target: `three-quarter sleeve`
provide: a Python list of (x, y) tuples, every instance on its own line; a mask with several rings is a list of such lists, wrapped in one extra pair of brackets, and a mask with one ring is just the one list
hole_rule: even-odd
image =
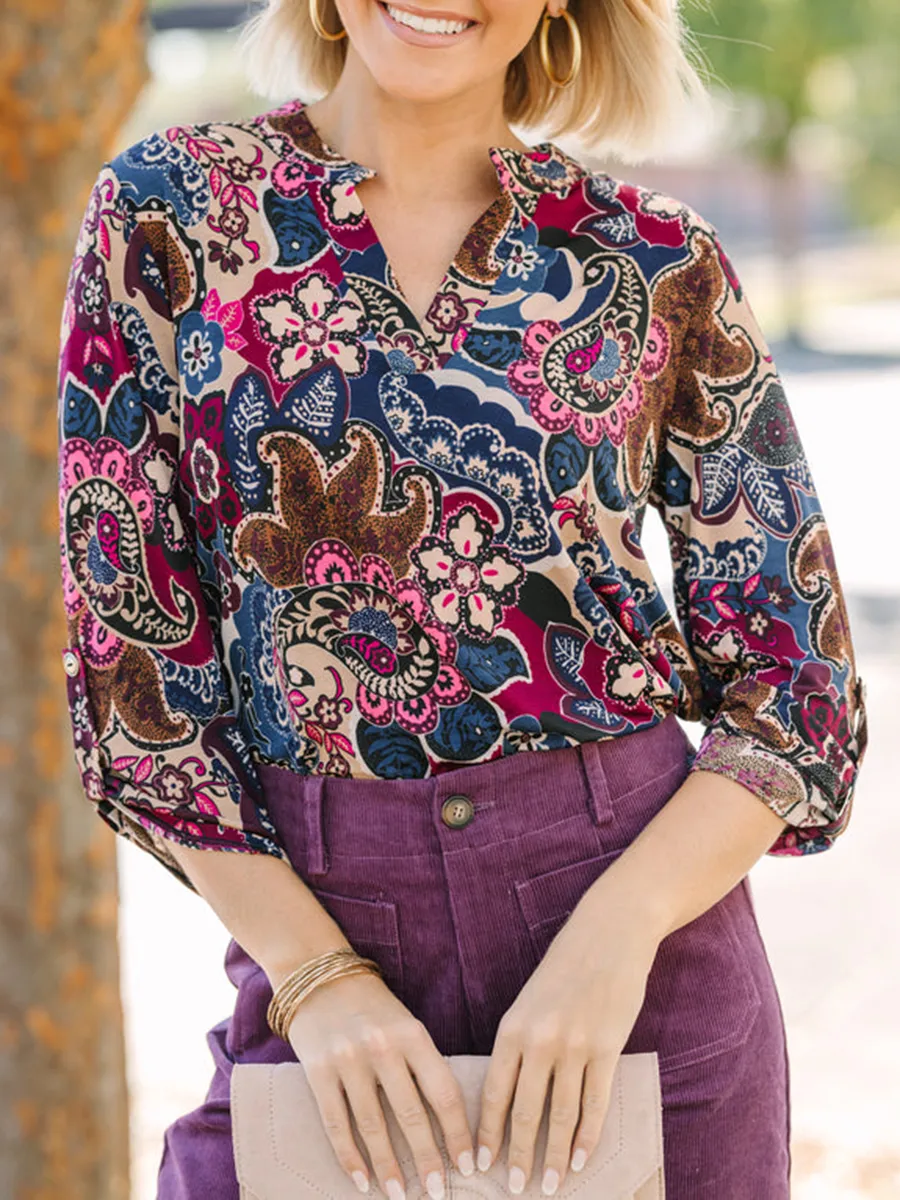
[(661, 511), (669, 535), (678, 616), (693, 662), (693, 705), (705, 727), (691, 770), (718, 772), (746, 786), (787, 823), (767, 853), (794, 856), (826, 850), (847, 827), (858, 771), (866, 746), (865, 695), (857, 674), (846, 608), (826, 522), (779, 374), (741, 285), (715, 231), (704, 225), (692, 233), (694, 265), (684, 297), (680, 368), (662, 431), (653, 502)]
[(138, 205), (133, 186), (117, 174), (114, 161), (101, 166), (84, 213), (69, 274), (61, 321), (58, 377), (59, 517), (62, 584), (68, 640), (62, 651), (76, 760), (86, 797), (110, 828), (148, 851), (193, 892), (197, 891), (167, 847), (170, 840), (202, 848), (286, 855), (268, 815), (237, 707), (238, 696), (222, 655), (219, 593), (211, 565), (200, 562), (191, 533), (193, 518), (189, 498), (179, 483), (180, 393), (167, 250), (172, 232), (166, 200), (152, 197)]

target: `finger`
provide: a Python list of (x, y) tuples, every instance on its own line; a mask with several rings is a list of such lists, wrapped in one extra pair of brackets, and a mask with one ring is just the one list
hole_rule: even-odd
[(585, 1071), (581, 1108), (581, 1117), (573, 1141), (573, 1152), (570, 1164), (573, 1171), (580, 1171), (598, 1144), (608, 1108), (614, 1072), (617, 1060), (614, 1055), (589, 1058)]
[(556, 1064), (553, 1076), (547, 1142), (544, 1157), (541, 1191), (546, 1195), (553, 1195), (565, 1179), (571, 1153), (573, 1136), (579, 1120), (586, 1062), (583, 1055), (570, 1054)]
[(398, 1053), (391, 1053), (374, 1059), (376, 1074), (413, 1156), (419, 1177), (431, 1200), (443, 1200), (445, 1186), (442, 1157), (434, 1136), (433, 1129), (421, 1095), (410, 1073), (406, 1060)]
[(474, 1172), (473, 1142), (462, 1091), (445, 1058), (438, 1050), (423, 1024), (420, 1031), (406, 1046), (407, 1059), (420, 1089), (439, 1120), (448, 1154), (466, 1177)]
[(526, 1045), (519, 1071), (511, 1112), (508, 1163), (509, 1168), (508, 1187), (513, 1194), (521, 1194), (532, 1172), (536, 1137), (546, 1104), (547, 1094), (554, 1063), (554, 1055), (542, 1044)]
[(353, 1181), (359, 1191), (365, 1194), (371, 1190), (369, 1167), (353, 1135), (346, 1098), (337, 1073), (332, 1070), (318, 1070), (308, 1066), (306, 1072), (308, 1081), (317, 1104), (326, 1134), (341, 1167)]
[(356, 1061), (343, 1063), (340, 1078), (356, 1125), (368, 1151), (373, 1170), (383, 1191), (393, 1200), (405, 1200), (405, 1176), (398, 1163), (394, 1149), (391, 1143), (384, 1112), (377, 1088), (377, 1081), (369, 1065)]
[(502, 1145), (507, 1115), (514, 1094), (521, 1056), (521, 1039), (517, 1031), (505, 1027), (500, 1022), (482, 1088), (477, 1141), (478, 1145), (477, 1164), (480, 1171), (486, 1171), (498, 1156)]

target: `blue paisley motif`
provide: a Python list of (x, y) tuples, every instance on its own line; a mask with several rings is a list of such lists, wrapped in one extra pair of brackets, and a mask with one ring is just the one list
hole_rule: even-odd
[[(527, 560), (548, 552), (552, 536), (541, 494), (541, 486), (535, 462), (526, 450), (510, 445), (499, 428), (506, 427), (527, 445), (532, 440), (532, 432), (514, 427), (507, 410), (485, 405), (485, 413), (496, 417), (489, 423), (469, 422), (462, 426), (439, 412), (438, 395), (452, 396), (454, 411), (463, 414), (477, 402), (475, 392), (462, 388), (435, 389), (434, 384), (423, 376), (406, 377), (389, 371), (379, 379), (378, 392), (386, 422), (404, 449), (432, 467), (440, 476), (458, 476), (471, 481), (500, 499), (511, 516), (497, 536), (517, 555)], [(428, 403), (412, 386), (429, 393)]]
[(209, 212), (211, 197), (207, 169), (187, 152), (157, 132), (153, 133), (123, 151), (110, 163), (140, 205), (151, 197), (167, 197), (172, 204), (178, 223), (189, 226), (199, 224)]

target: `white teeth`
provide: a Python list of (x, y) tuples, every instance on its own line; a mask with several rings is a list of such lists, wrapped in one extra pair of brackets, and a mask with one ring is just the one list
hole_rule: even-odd
[(397, 8), (390, 4), (385, 4), (386, 9), (393, 20), (425, 33), (442, 34), (457, 34), (466, 30), (470, 23), (465, 21), (454, 21), (446, 19), (440, 19), (424, 18), (404, 10)]

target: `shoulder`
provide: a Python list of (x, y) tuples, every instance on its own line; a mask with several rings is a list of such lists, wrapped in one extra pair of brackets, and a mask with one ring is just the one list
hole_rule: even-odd
[(155, 129), (122, 148), (103, 165), (102, 171), (110, 172), (121, 195), (127, 196), (134, 206), (142, 209), (165, 207), (175, 224), (185, 228), (199, 224), (214, 206), (227, 207), (236, 200), (251, 204), (261, 181), (269, 176), (273, 162), (283, 156), (283, 140), (268, 123), (269, 111), (240, 119), (181, 123)]
[(605, 251), (632, 261), (637, 272), (656, 284), (688, 272), (690, 286), (720, 289), (729, 287), (740, 297), (741, 285), (716, 226), (690, 203), (665, 191), (644, 185), (588, 165), (581, 165), (580, 184), (573, 199), (564, 209), (570, 233), (593, 241), (601, 253)]
[(579, 176), (580, 187), (576, 189), (582, 212), (575, 215), (581, 230), (613, 248), (626, 248), (641, 242), (644, 246), (675, 249), (687, 247), (696, 236), (708, 242), (719, 242), (717, 227), (689, 203), (668, 193), (607, 172), (569, 154), (564, 154), (570, 173)]

